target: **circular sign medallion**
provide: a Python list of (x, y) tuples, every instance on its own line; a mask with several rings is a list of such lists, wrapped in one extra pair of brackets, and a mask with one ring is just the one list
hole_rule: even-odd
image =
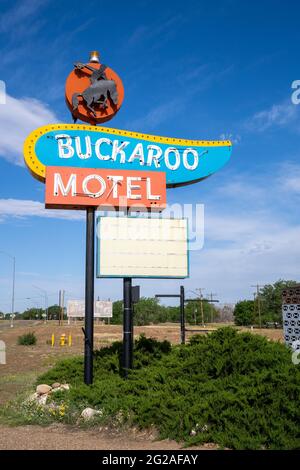
[(121, 107), (124, 97), (124, 88), (120, 77), (110, 68), (102, 64), (93, 62), (86, 63), (88, 64), (78, 63), (74, 64), (74, 69), (69, 75), (66, 80), (65, 93), (66, 102), (73, 116), (74, 122), (78, 119), (93, 125), (105, 122), (113, 118)]

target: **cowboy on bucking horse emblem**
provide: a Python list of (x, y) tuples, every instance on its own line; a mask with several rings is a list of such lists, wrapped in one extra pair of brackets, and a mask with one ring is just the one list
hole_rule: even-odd
[(99, 52), (93, 51), (90, 57), (90, 62), (86, 64), (78, 62), (74, 64), (74, 70), (69, 76), (66, 83), (66, 99), (75, 123), (78, 118), (91, 124), (95, 124), (109, 120), (114, 116), (122, 104), (124, 91), (121, 81), (117, 74), (105, 65), (100, 63), (99, 58)]

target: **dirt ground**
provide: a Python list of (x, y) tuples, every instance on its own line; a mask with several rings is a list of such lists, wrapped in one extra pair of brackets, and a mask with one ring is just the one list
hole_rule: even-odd
[[(10, 328), (9, 322), (0, 321), (0, 340), (4, 340), (6, 347), (6, 365), (0, 364), (0, 405), (14, 398), (18, 393), (32, 390), (37, 376), (48, 369), (60, 358), (76, 355), (83, 353), (83, 334), (81, 329), (83, 324), (79, 322), (68, 325), (59, 326), (57, 321), (49, 321), (47, 324), (41, 321), (25, 321), (20, 320), (15, 322), (14, 328)], [(137, 433), (122, 435), (113, 435), (106, 429), (84, 431), (59, 425), (42, 428), (38, 426), (24, 426), (13, 428), (0, 425), (0, 449), (104, 449), (108, 450), (119, 449), (175, 450), (181, 448), (177, 443), (170, 441), (157, 441), (148, 433)], [(180, 333), (179, 324), (164, 324), (139, 327), (135, 327), (135, 338), (143, 332), (146, 336), (156, 338), (161, 340), (166, 339), (175, 344), (179, 343)], [(95, 348), (107, 345), (116, 340), (122, 339), (122, 326), (98, 324), (96, 322), (94, 344)], [(275, 341), (283, 341), (283, 333), (281, 329), (253, 329), (252, 333), (263, 335)], [(17, 344), (18, 336), (29, 332), (34, 332), (37, 338), (37, 344), (33, 346), (21, 346)], [(61, 334), (72, 335), (72, 346), (59, 346), (59, 338)], [(213, 330), (223, 325), (216, 324), (208, 326), (205, 330)], [(51, 347), (51, 334), (55, 334), (55, 346)], [(213, 444), (208, 444), (198, 449), (216, 448)], [(200, 330), (199, 326), (188, 326), (192, 330)], [(187, 338), (194, 332), (187, 332)], [(251, 331), (244, 327), (242, 331)]]
[[(156, 437), (148, 432), (140, 432), (132, 429), (129, 433), (112, 434), (108, 428), (101, 428), (90, 430), (85, 430), (69, 427), (59, 424), (55, 424), (50, 426), (41, 428), (40, 426), (28, 426), (12, 427), (0, 426), (0, 450), (86, 450), (177, 450), (182, 449), (181, 445), (174, 441), (168, 440), (158, 441)], [(214, 450), (219, 447), (212, 443), (208, 443), (201, 446), (193, 446), (191, 450)]]

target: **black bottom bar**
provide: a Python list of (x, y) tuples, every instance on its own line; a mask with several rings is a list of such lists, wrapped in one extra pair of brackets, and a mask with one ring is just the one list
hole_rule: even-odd
[(124, 301), (123, 322), (123, 356), (122, 360), (123, 372), (124, 377), (127, 378), (128, 372), (133, 366), (133, 332), (132, 297), (132, 278), (123, 278), (123, 297)]
[(86, 268), (85, 291), (85, 330), (84, 365), (84, 382), (88, 385), (92, 384), (93, 380), (93, 332), (94, 310), (94, 230), (95, 226), (94, 213), (95, 208), (91, 207), (86, 209)]
[[(263, 466), (269, 466), (273, 463), (282, 466), (286, 465), (287, 461), (299, 463), (299, 450), (280, 451), (272, 450), (272, 452), (264, 451), (234, 450), (236, 451), (224, 450), (196, 450), (183, 448), (179, 450), (149, 450), (145, 451), (137, 450), (61, 450), (58, 452), (54, 450), (30, 450), (32, 451), (1, 450), (1, 464), (11, 468), (14, 464), (18, 465), (21, 459), (31, 467), (36, 468), (37, 464), (44, 464), (45, 460), (53, 466), (63, 463), (64, 466), (77, 465), (79, 464), (85, 467), (90, 464), (97, 466), (105, 465), (104, 468), (113, 465), (121, 466), (127, 468), (145, 468), (145, 465), (176, 465), (178, 469), (182, 464), (186, 464), (186, 468), (202, 468), (206, 465), (216, 465), (220, 467), (236, 465), (239, 466), (243, 465), (246, 459), (250, 464), (256, 466), (260, 461)], [(154, 444), (149, 440), (149, 446)]]

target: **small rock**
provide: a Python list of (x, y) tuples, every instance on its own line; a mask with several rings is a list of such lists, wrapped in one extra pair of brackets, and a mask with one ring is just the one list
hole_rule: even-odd
[(60, 387), (62, 390), (68, 390), (66, 391), (70, 390), (70, 388), (69, 384), (61, 384)]
[(101, 416), (102, 414), (103, 413), (99, 410), (97, 410), (90, 408), (86, 408), (82, 411), (81, 416), (85, 421), (87, 421), (94, 418), (96, 416)]
[(42, 384), (37, 386), (36, 391), (39, 395), (47, 394), (48, 393), (52, 390), (52, 387), (46, 384)]
[(124, 420), (124, 415), (122, 411), (119, 411), (116, 415), (116, 421), (120, 424), (122, 424)]
[(61, 384), (57, 382), (52, 384), (52, 389), (55, 389), (60, 387), (61, 385)]
[(40, 405), (46, 405), (47, 400), (48, 396), (47, 394), (42, 394), (44, 395), (40, 395), (37, 400), (37, 403)]
[(54, 388), (52, 385), (52, 388), (51, 393), (54, 393), (60, 391), (68, 391), (70, 388), (71, 387), (67, 384), (60, 384), (60, 385)]
[[(204, 442), (203, 447), (210, 449), (218, 448), (217, 447), (217, 445), (213, 443), (207, 442), (209, 443), (205, 443)], [(226, 448), (223, 449), (226, 450)]]
[(36, 392), (32, 394), (28, 397), (27, 401), (30, 402), (37, 401), (37, 400), (40, 395)]

